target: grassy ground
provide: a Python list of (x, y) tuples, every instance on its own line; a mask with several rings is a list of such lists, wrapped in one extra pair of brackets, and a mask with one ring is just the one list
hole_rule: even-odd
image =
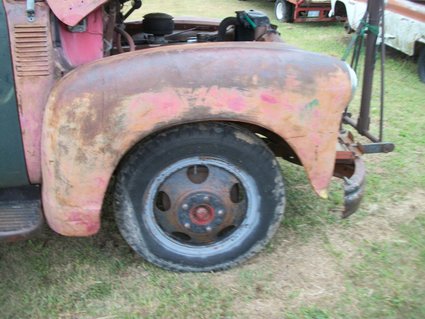
[[(392, 51), (387, 62), (386, 111), (386, 139), (396, 143), (396, 151), (388, 155), (371, 155), (367, 157), (368, 173), (367, 194), (359, 212), (348, 220), (340, 220), (341, 188), (337, 182), (333, 183), (329, 201), (319, 200), (312, 192), (301, 169), (282, 162), (282, 169), (287, 181), (288, 203), (285, 220), (273, 241), (259, 256), (237, 269), (215, 274), (177, 274), (161, 270), (145, 262), (130, 250), (120, 236), (114, 224), (111, 212), (105, 212), (102, 232), (91, 238), (64, 238), (46, 230), (41, 239), (0, 245), (0, 313), (2, 318), (292, 318), (425, 318), (425, 210), (425, 171), (423, 167), (425, 126), (425, 85), (418, 81), (414, 60)], [(305, 49), (341, 56), (349, 39), (339, 24), (279, 24), (279, 29), (287, 42)], [(241, 1), (231, 0), (203, 1), (146, 1), (144, 12), (163, 11), (176, 15), (187, 14), (221, 17), (233, 15), (233, 11), (243, 8), (258, 8), (272, 16), (273, 3), (265, 1)]]

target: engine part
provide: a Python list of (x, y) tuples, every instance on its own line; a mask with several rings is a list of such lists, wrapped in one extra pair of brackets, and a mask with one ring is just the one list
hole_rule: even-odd
[(144, 16), (143, 25), (143, 30), (145, 33), (152, 34), (155, 36), (163, 36), (168, 34), (172, 34), (174, 30), (174, 22), (172, 16), (165, 13), (151, 13)]
[(227, 32), (229, 31), (229, 27), (234, 26), (234, 41), (255, 41), (260, 37), (268, 32), (268, 30), (272, 30), (269, 18), (263, 13), (259, 11), (251, 10), (247, 11), (236, 11), (236, 17), (229, 17), (224, 19), (220, 24), (218, 37), (219, 41), (225, 41), (227, 38)]

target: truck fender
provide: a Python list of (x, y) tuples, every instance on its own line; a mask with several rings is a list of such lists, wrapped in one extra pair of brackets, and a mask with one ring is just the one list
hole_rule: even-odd
[(204, 121), (233, 121), (254, 124), (276, 133), (290, 145), (301, 161), (314, 190), (324, 197), (333, 172), (337, 139), (342, 112), (351, 99), (351, 85), (349, 72), (345, 64), (333, 58), (302, 51), (280, 43), (227, 43), (226, 42), (168, 46), (128, 53), (106, 58), (77, 68), (62, 79), (52, 90), (46, 109), (43, 125), (42, 143), (43, 203), (47, 222), (55, 231), (64, 235), (83, 236), (96, 233), (100, 226), (100, 214), (105, 194), (111, 177), (120, 160), (134, 145), (153, 133), (184, 123)]

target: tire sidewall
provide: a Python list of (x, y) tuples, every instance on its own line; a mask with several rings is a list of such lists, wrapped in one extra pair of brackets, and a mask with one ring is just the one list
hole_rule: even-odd
[[(287, 22), (288, 20), (288, 14), (287, 10), (288, 10), (286, 1), (284, 0), (277, 0), (275, 3), (275, 8), (274, 6), (275, 12), (275, 16), (278, 21), (283, 22)], [(281, 16), (281, 17), (278, 16), (282, 15)]]

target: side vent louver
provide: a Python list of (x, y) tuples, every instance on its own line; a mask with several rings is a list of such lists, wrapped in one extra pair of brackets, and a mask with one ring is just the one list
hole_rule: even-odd
[(14, 28), (15, 44), (16, 62), (15, 71), (19, 77), (28, 76), (46, 76), (50, 74), (50, 59), (47, 40), (48, 38), (47, 27), (44, 25), (15, 25)]

